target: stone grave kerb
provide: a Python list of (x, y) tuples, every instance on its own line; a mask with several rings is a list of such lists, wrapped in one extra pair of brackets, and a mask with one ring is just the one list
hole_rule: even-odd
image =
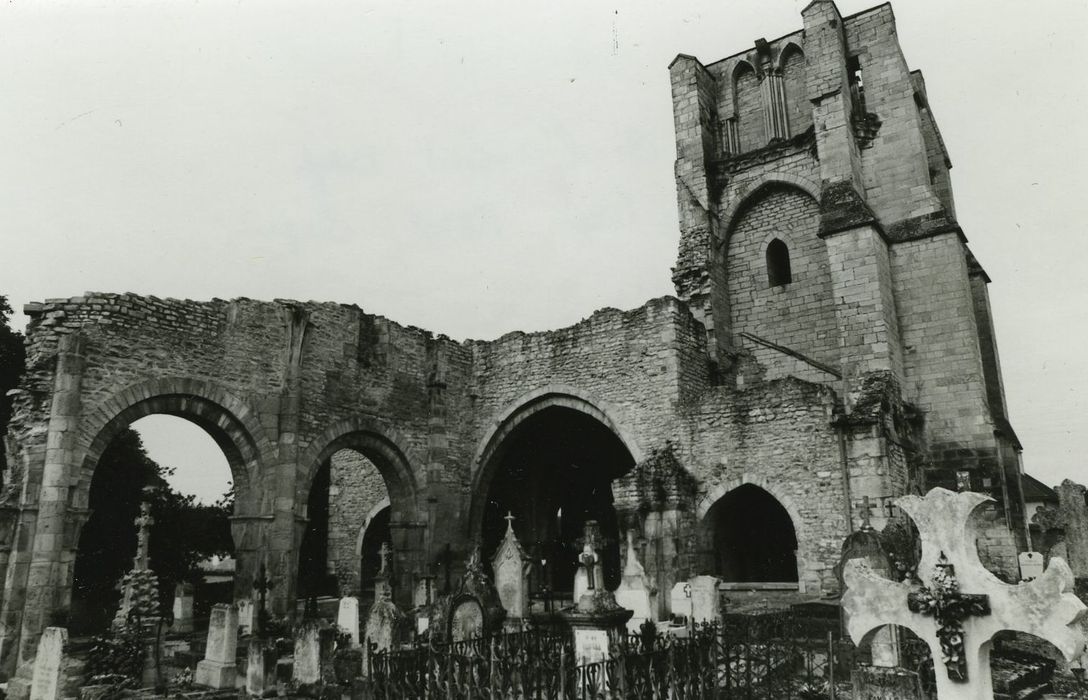
[[(1085, 633), (1079, 624), (1087, 607), (1073, 594), (1073, 575), (1067, 563), (1055, 557), (1042, 575), (1032, 581), (1013, 585), (1003, 582), (983, 566), (977, 553), (976, 532), (970, 515), (980, 506), (994, 499), (972, 492), (957, 493), (936, 487), (924, 497), (904, 496), (895, 503), (915, 521), (923, 544), (918, 573), (923, 585), (892, 581), (874, 573), (863, 560), (849, 560), (844, 567), (845, 593), (842, 604), (848, 617), (847, 629), (855, 643), (860, 643), (881, 625), (894, 624), (907, 627), (929, 645), (935, 664), (938, 699), (993, 700), (989, 658), (993, 635), (1006, 630), (1028, 633), (1052, 643), (1070, 661), (1085, 647)], [(917, 604), (930, 589), (950, 580), (955, 597), (967, 601), (963, 613), (953, 614), (961, 628), (954, 639), (963, 645), (957, 652), (961, 656), (963, 680), (955, 680), (957, 659), (944, 657), (933, 610)]]

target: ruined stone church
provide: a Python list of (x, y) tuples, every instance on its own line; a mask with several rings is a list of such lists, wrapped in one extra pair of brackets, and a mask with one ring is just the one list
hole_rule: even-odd
[(919, 72), (907, 68), (889, 4), (844, 17), (830, 0), (815, 0), (802, 11), (803, 27), (710, 63), (682, 54), (669, 65), (675, 123), (679, 250), (672, 276), (677, 293), (626, 311), (603, 309), (567, 329), (460, 342), (387, 319), (350, 304), (239, 299), (199, 302), (100, 292), (28, 305), (27, 370), (5, 441), (8, 458), (0, 522), (0, 657), (6, 670), (32, 655), (42, 629), (71, 604), (73, 575), (97, 460), (119, 431), (150, 413), (180, 416), (207, 430), (228, 457), (236, 495), (233, 529), (237, 596), (247, 596), (259, 571), (268, 572), (272, 613), (292, 615), (308, 561), (341, 596), (364, 593), (374, 575), (376, 551), (388, 541), (394, 599), (407, 608), (421, 579), (447, 589), (477, 542), (487, 562), (506, 531), (506, 513), (533, 565), (533, 595), (561, 597), (571, 589), (579, 538), (588, 519), (601, 523), (605, 585), (616, 587), (623, 550), (633, 542), (657, 591), (658, 614), (667, 615), (669, 587), (694, 574), (714, 574), (730, 589), (781, 591), (814, 598), (838, 592), (835, 570), (844, 538), (866, 521), (878, 528), (898, 516), (889, 499), (937, 486), (988, 493), (995, 498), (979, 549), (994, 570), (1013, 574), (1026, 537), (1019, 443), (1008, 421), (984, 272), (955, 217), (949, 159)]

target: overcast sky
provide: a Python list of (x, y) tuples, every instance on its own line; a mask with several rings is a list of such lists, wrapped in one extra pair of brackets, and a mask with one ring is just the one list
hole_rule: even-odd
[[(13, 2), (0, 6), (0, 210), (4, 219), (0, 289), (14, 304), (96, 290), (203, 299), (236, 297), (334, 300), (462, 339), (568, 326), (604, 306), (631, 308), (673, 291), (669, 278), (678, 235), (673, 172), (675, 154), (667, 64), (680, 51), (709, 62), (800, 28), (801, 0), (726, 0), (687, 2), (488, 1), (430, 2)], [(930, 102), (951, 154), (959, 220), (993, 283), (990, 288), (1012, 422), (1025, 446), (1025, 468), (1048, 483), (1088, 477), (1078, 448), (1084, 431), (1088, 372), (1080, 358), (1088, 312), (1088, 294), (1082, 281), (1088, 214), (1085, 53), (1088, 2), (901, 1), (893, 4), (907, 61), (926, 74)], [(180, 486), (210, 500), (220, 495), (226, 468), (210, 439), (184, 437), (167, 418), (148, 418), (138, 426), (159, 462), (178, 467)], [(873, 3), (842, 0), (844, 15)]]

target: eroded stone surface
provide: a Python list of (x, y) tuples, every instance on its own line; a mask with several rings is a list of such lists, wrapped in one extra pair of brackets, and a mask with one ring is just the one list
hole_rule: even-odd
[(1044, 573), (1032, 581), (1015, 585), (1005, 584), (979, 562), (971, 512), (990, 499), (978, 493), (955, 493), (936, 487), (924, 497), (906, 496), (896, 502), (916, 522), (922, 542), (922, 555), (918, 571), (925, 578), (950, 561), (963, 594), (985, 596), (989, 612), (970, 616), (962, 621), (963, 652), (966, 663), (967, 683), (952, 681), (938, 642), (938, 626), (933, 616), (910, 611), (907, 597), (917, 589), (910, 583), (894, 582), (874, 574), (862, 560), (852, 560), (846, 563), (844, 574), (847, 589), (842, 602), (848, 617), (848, 631), (857, 644), (879, 625), (896, 624), (907, 627), (929, 644), (937, 670), (938, 694), (942, 700), (958, 698), (986, 700), (993, 697), (989, 660), (989, 641), (998, 632), (1011, 629), (1048, 640), (1071, 661), (1085, 645), (1085, 632), (1078, 622), (1086, 607), (1073, 593), (1073, 574), (1062, 559), (1052, 559)]

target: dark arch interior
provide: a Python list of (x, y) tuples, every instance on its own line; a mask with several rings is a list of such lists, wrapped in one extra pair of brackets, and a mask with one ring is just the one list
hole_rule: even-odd
[(483, 555), (489, 561), (506, 531), (505, 515), (509, 512), (515, 516), (514, 527), (521, 544), (537, 561), (546, 560), (546, 565), (533, 576), (533, 587), (538, 593), (544, 582), (554, 592), (571, 592), (585, 521), (597, 519), (605, 542), (601, 552), (606, 586), (613, 589), (619, 584), (620, 569), (618, 524), (612, 496), (611, 481), (631, 469), (634, 460), (617, 436), (599, 421), (579, 411), (561, 407), (548, 407), (529, 417), (514, 429), (493, 458), (499, 462), (489, 487), (483, 514), (482, 535)]
[[(228, 438), (210, 427), (209, 420), (168, 411), (151, 411), (120, 423), (116, 419), (109, 430), (95, 440), (106, 444), (83, 468), (91, 474), (87, 495), (90, 514), (80, 530), (72, 572), (72, 595), (66, 623), (74, 637), (95, 634), (108, 629), (120, 603), (119, 580), (132, 569), (137, 547), (137, 529), (134, 522), (146, 497), (145, 487), (156, 489), (151, 498), (154, 523), (150, 528), (149, 567), (158, 576), (160, 610), (171, 612), (175, 585), (184, 582), (193, 584), (195, 616), (205, 616), (213, 604), (233, 601), (233, 573), (229, 568), (213, 573), (194, 568), (212, 554), (233, 556), (234, 548), (229, 518), (233, 508), (233, 475), (230, 466), (232, 450), (222, 449)], [(192, 440), (204, 433), (209, 443), (202, 450), (221, 450), (228, 464), (227, 479), (232, 489), (216, 503), (190, 502), (167, 482), (167, 471), (173, 466), (145, 447), (135, 420), (153, 414), (172, 416), (197, 426), (196, 437), (183, 436), (187, 451), (202, 451)]]
[(796, 582), (798, 578), (796, 558), (797, 540), (792, 520), (783, 506), (765, 490), (750, 484), (745, 484), (729, 492), (713, 505), (706, 515), (706, 522), (710, 529), (713, 543), (715, 573), (727, 582)]
[(768, 276), (769, 286), (781, 286), (792, 282), (792, 275), (788, 248), (782, 240), (776, 238), (769, 243), (766, 252), (766, 260)]
[(389, 543), (391, 539), (390, 525), (391, 513), (391, 508), (387, 506), (377, 512), (366, 526), (361, 544), (360, 599), (364, 610), (374, 601), (374, 595), (375, 579), (381, 567), (381, 557), (380, 552), (382, 543)]
[(329, 509), (330, 498), (331, 456), (323, 461), (315, 474), (309, 490), (306, 527), (300, 544), (297, 586), (297, 593), (300, 598), (338, 595), (338, 584), (335, 574), (329, 570), (328, 563)]

